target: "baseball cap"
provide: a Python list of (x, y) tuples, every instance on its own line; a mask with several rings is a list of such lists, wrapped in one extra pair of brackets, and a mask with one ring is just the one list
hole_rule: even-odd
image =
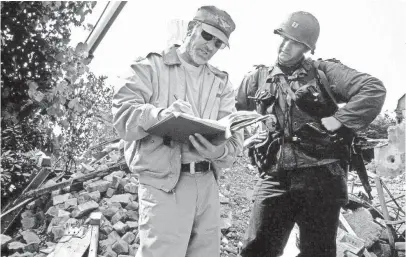
[(216, 37), (226, 44), (229, 48), (229, 38), (232, 32), (235, 30), (236, 26), (231, 17), (228, 13), (214, 6), (201, 6), (198, 10), (193, 20), (196, 20), (202, 22), (202, 29)]

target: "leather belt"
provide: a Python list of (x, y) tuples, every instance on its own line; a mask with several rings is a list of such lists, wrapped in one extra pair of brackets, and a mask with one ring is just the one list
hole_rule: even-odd
[[(195, 172), (206, 172), (210, 170), (212, 170), (212, 166), (210, 162), (206, 161), (200, 161), (202, 162), (198, 162), (183, 164), (181, 164), (181, 172), (189, 172), (193, 174)], [(193, 169), (193, 165), (194, 167), (194, 172)]]

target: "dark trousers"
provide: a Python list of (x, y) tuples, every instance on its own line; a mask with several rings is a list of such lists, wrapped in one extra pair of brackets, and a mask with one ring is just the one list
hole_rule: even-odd
[[(256, 256), (261, 257), (281, 256), (295, 222), (299, 225), (300, 237), (300, 257), (325, 257), (336, 256), (336, 237), (339, 218), (340, 208), (346, 200), (346, 173), (336, 174), (340, 168), (335, 166), (325, 167), (308, 168), (303, 170), (288, 172), (285, 178), (266, 177), (259, 180), (254, 193), (254, 204), (248, 229), (245, 236), (241, 256), (246, 257)], [(331, 173), (332, 168), (336, 170)]]

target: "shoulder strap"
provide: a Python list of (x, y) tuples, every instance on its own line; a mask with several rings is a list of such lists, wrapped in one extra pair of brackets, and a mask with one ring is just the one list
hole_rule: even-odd
[(315, 67), (316, 69), (321, 82), (325, 90), (333, 102), (338, 106), (338, 103), (329, 85), (328, 79), (327, 78), (325, 74), (322, 70), (318, 69), (318, 67)]

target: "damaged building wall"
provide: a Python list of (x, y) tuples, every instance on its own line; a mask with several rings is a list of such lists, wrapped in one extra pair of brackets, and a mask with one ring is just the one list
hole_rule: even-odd
[(388, 129), (388, 144), (375, 147), (374, 152), (375, 159), (376, 163), (376, 172), (378, 176), (394, 177), (399, 175), (403, 173), (405, 169), (405, 105), (405, 94), (399, 100), (397, 109), (396, 110), (398, 124), (394, 126), (390, 126)]

